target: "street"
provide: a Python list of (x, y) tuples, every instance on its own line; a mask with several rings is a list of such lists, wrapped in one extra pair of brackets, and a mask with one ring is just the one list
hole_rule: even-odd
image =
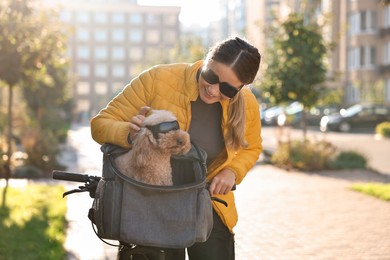
[[(370, 168), (381, 173), (390, 175), (390, 162), (389, 158), (390, 150), (390, 139), (379, 138), (373, 133), (349, 133), (329, 132), (323, 133), (318, 130), (308, 130), (307, 137), (312, 140), (327, 140), (341, 150), (350, 150), (358, 152), (366, 157)], [(263, 148), (276, 149), (280, 137), (283, 140), (302, 140), (303, 136), (302, 130), (298, 129), (293, 129), (286, 127), (282, 130), (276, 127), (262, 127)]]

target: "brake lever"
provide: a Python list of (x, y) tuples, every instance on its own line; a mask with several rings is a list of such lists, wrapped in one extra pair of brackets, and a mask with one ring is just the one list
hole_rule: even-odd
[(75, 193), (85, 192), (89, 190), (87, 189), (83, 186), (82, 186), (80, 187), (78, 188), (80, 189), (75, 189), (68, 191), (64, 192), (63, 194), (63, 198), (68, 195)]
[(91, 189), (97, 186), (98, 185), (91, 185), (87, 184), (84, 186), (79, 186), (78, 189), (74, 189), (66, 192), (63, 194), (63, 198), (64, 197), (70, 194), (76, 193), (87, 192), (91, 192)]

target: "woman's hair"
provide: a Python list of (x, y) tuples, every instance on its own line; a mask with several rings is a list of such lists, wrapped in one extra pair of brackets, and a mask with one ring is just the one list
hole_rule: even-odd
[[(207, 54), (205, 63), (211, 60), (219, 62), (229, 66), (234, 72), (239, 80), (246, 85), (253, 82), (258, 72), (261, 60), (261, 56), (257, 48), (240, 38), (236, 37), (234, 38), (223, 41), (214, 46)], [(247, 143), (245, 137), (245, 106), (244, 97), (240, 91), (236, 96), (231, 99), (228, 112), (228, 121), (226, 145), (236, 150), (242, 147), (247, 147)]]

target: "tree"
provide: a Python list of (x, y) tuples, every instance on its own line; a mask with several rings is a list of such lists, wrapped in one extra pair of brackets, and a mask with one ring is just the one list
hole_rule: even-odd
[(319, 27), (315, 24), (306, 24), (302, 15), (294, 13), (290, 15), (286, 21), (276, 28), (271, 28), (271, 37), (272, 43), (267, 52), (267, 68), (264, 76), (263, 85), (263, 91), (267, 97), (269, 97), (273, 103), (277, 103), (293, 101), (299, 101), (304, 107), (302, 121), (304, 125), (303, 130), (304, 137), (306, 137), (306, 128), (305, 111), (314, 106), (320, 97), (323, 87), (321, 84), (326, 80), (326, 68), (324, 60), (327, 50)]
[(199, 37), (195, 37), (191, 36), (193, 37), (186, 37), (182, 38), (171, 52), (169, 57), (171, 62), (194, 62), (205, 58), (205, 55), (207, 51), (206, 48), (202, 42), (202, 39)]
[(54, 168), (62, 167), (57, 163), (56, 156), (59, 151), (58, 147), (60, 142), (64, 142), (72, 120), (72, 113), (73, 105), (70, 93), (70, 84), (68, 73), (69, 69), (68, 62), (64, 59), (60, 60), (53, 60), (49, 62), (46, 73), (49, 77), (49, 80), (45, 77), (37, 78), (34, 83), (28, 87), (23, 86), (22, 89), (23, 96), (26, 103), (27, 113), (30, 119), (28, 124), (22, 133), (21, 138), (22, 145), (28, 155), (27, 162), (29, 165), (33, 165), (40, 169), (46, 174), (50, 174)]
[(52, 11), (45, 10), (41, 10), (37, 3), (31, 0), (6, 0), (0, 2), (0, 79), (4, 82), (8, 89), (8, 107), (7, 112), (8, 116), (7, 147), (6, 171), (5, 175), (8, 180), (11, 174), (12, 139), (13, 137), (13, 113), (12, 109), (14, 88), (21, 85), (24, 82), (26, 86), (32, 84), (37, 77), (37, 73), (45, 75), (47, 61), (59, 58), (60, 51), (63, 47), (63, 31), (57, 22), (55, 17)]

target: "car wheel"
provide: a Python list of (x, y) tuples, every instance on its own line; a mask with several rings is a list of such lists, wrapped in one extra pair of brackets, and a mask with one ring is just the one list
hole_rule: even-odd
[(339, 127), (339, 130), (342, 132), (350, 132), (351, 128), (351, 125), (350, 124), (346, 122), (342, 122)]

